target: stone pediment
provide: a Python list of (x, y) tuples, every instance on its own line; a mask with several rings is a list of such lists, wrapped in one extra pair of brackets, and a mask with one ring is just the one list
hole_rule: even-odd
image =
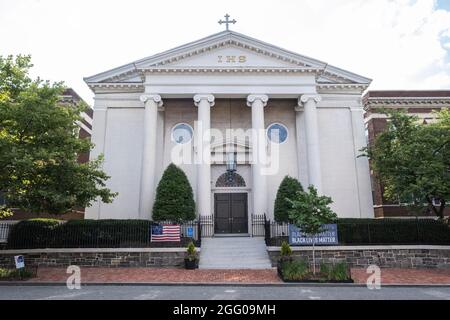
[(244, 72), (265, 73), (270, 72), (313, 73), (317, 75), (318, 83), (350, 83), (369, 84), (371, 80), (347, 71), (331, 66), (324, 62), (301, 55), (232, 31), (225, 31), (131, 63), (84, 79), (90, 85), (97, 83), (143, 83), (145, 73), (177, 73)]
[(168, 63), (165, 67), (170, 68), (250, 68), (298, 68), (305, 67), (292, 61), (287, 61), (271, 56), (266, 55), (235, 45), (227, 45), (226, 47), (205, 52), (202, 53), (195, 56), (187, 57), (180, 60)]

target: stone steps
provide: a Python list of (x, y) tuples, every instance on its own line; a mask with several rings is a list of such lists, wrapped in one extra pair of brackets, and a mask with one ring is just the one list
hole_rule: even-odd
[(267, 252), (265, 243), (263, 238), (241, 237), (220, 237), (216, 238), (206, 238), (202, 239), (199, 268), (202, 269), (268, 269), (272, 268), (270, 260)]

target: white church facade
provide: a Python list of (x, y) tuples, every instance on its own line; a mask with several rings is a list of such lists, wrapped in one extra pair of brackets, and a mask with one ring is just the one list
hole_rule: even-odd
[(321, 194), (333, 197), (332, 207), (339, 217), (373, 218), (373, 207), (368, 159), (357, 155), (366, 143), (361, 95), (368, 87), (372, 80), (327, 64), (232, 31), (227, 30), (199, 40), (87, 78), (86, 82), (95, 94), (92, 141), (95, 145), (91, 158), (104, 154), (103, 170), (111, 177), (106, 185), (119, 196), (110, 204), (96, 202), (86, 210), (86, 219), (150, 219), (157, 186), (166, 167), (175, 162), (186, 174), (194, 191), (197, 215), (202, 216), (215, 216), (216, 232), (229, 233), (240, 232), (247, 233), (251, 228), (251, 215), (264, 215), (273, 220), (274, 202), (277, 190), (283, 178), (287, 175), (297, 178), (305, 188), (312, 183)]

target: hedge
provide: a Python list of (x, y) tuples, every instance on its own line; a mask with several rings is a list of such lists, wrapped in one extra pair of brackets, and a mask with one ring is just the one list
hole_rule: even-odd
[(12, 226), (8, 238), (7, 248), (13, 249), (34, 248), (93, 248), (106, 247), (117, 248), (121, 247), (174, 246), (184, 246), (193, 239), (183, 237), (180, 243), (150, 243), (150, 229), (152, 222), (148, 220), (72, 220), (65, 223), (52, 219), (32, 219), (19, 222)]
[(338, 238), (340, 243), (345, 244), (450, 244), (450, 229), (448, 225), (440, 221), (429, 219), (338, 219)]

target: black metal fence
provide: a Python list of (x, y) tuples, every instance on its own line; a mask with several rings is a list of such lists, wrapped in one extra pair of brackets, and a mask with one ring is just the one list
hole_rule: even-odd
[(265, 235), (265, 230), (266, 216), (264, 215), (253, 215), (251, 216), (252, 226), (252, 236), (257, 237), (264, 237)]
[(215, 231), (214, 228), (214, 215), (211, 215), (207, 216), (200, 216), (198, 222), (199, 220), (199, 224), (201, 227), (200, 237), (211, 237), (213, 236)]
[[(201, 246), (202, 230), (202, 226), (199, 220), (185, 222), (180, 225), (181, 240), (172, 242), (151, 242), (151, 228), (156, 222), (141, 220), (80, 220), (52, 224), (39, 221), (29, 221), (25, 224), (19, 224), (13, 228), (8, 238), (8, 242), (5, 248), (14, 249), (55, 248), (122, 248), (145, 247), (186, 247), (192, 240), (197, 246)], [(162, 223), (173, 224), (167, 221), (157, 223)]]
[[(404, 245), (411, 244), (450, 245), (450, 227), (446, 224), (433, 219), (339, 219), (337, 223), (338, 229), (338, 239), (340, 245), (395, 245), (393, 244)], [(265, 225), (266, 234), (265, 235), (266, 245), (271, 246), (280, 246), (283, 241), (288, 241), (289, 236), (287, 223), (280, 223), (266, 220)]]

